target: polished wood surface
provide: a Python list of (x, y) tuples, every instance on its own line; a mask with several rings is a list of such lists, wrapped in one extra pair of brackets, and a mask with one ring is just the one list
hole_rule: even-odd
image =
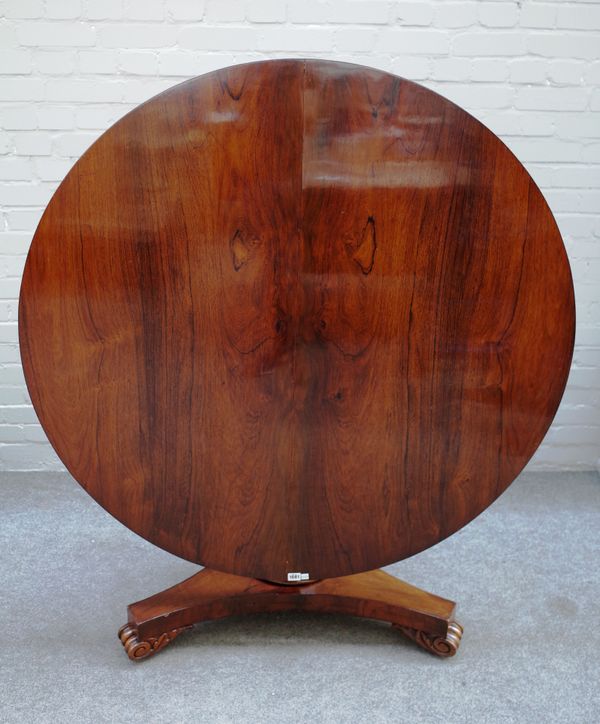
[(539, 190), (513, 154), (489, 131), (458, 107), (418, 85), (382, 72), (338, 62), (282, 60), (232, 67), (183, 83), (147, 102), (113, 126), (83, 156), (56, 192), (36, 232), (24, 272), (19, 315), (22, 358), (30, 396), (48, 437), (74, 478), (110, 513), (144, 538), (184, 558), (230, 573), (284, 582), (290, 572), (306, 572), (313, 580), (376, 568), (430, 547), (473, 519), (511, 483), (540, 443), (556, 411), (567, 378), (574, 336), (574, 304), (570, 270), (558, 228)]
[(181, 583), (149, 598), (130, 605), (128, 609), (128, 621), (119, 631), (119, 638), (131, 660), (139, 660), (155, 654), (180, 634), (197, 623), (250, 613), (292, 611), (344, 614), (388, 622), (428, 651), (443, 657), (454, 656), (460, 644), (463, 628), (454, 620), (455, 604), (397, 579), (382, 571), (374, 571), (299, 585), (281, 585), (205, 569)]

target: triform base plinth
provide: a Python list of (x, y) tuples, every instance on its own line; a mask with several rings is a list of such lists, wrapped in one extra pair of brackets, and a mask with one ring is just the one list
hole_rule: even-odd
[(204, 569), (183, 582), (128, 607), (128, 621), (119, 631), (119, 637), (130, 659), (140, 660), (155, 654), (181, 633), (195, 624), (241, 614), (280, 611), (303, 611), (342, 614), (386, 621), (428, 651), (442, 657), (454, 656), (459, 646), (463, 629), (454, 619), (455, 603), (412, 586), (379, 570), (336, 578), (311, 581), (301, 585), (285, 585)]

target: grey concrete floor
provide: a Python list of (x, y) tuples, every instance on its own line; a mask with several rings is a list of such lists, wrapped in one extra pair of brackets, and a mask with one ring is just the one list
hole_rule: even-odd
[(154, 658), (136, 664), (127, 660), (115, 632), (125, 620), (125, 604), (150, 595), (190, 575), (197, 567), (171, 556), (134, 535), (105, 513), (65, 474), (1, 474), (0, 478), (0, 601), (2, 642), (0, 648), (0, 722), (253, 722), (378, 722), (429, 723), (570, 722), (594, 724), (600, 721), (600, 481), (595, 473), (525, 474), (490, 509), (457, 534), (432, 549), (386, 569), (412, 583), (459, 602), (459, 617), (466, 631), (457, 657), (445, 660), (428, 655), (385, 624), (342, 617), (301, 614), (256, 615), (200, 625), (180, 637)]

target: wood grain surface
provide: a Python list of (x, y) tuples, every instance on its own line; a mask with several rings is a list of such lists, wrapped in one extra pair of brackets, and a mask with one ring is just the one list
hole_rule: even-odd
[(512, 153), (486, 128), (455, 105), (419, 85), (376, 70), (326, 61), (280, 60), (231, 67), (183, 83), (145, 103), (113, 126), (83, 155), (56, 192), (39, 225), (26, 264), (18, 313), (22, 358), (31, 399), (49, 439), (71, 473), (104, 508), (138, 534), (177, 555), (221, 571), (285, 582), (288, 572), (307, 572), (312, 580), (382, 567), (433, 545), (473, 519), (509, 485), (539, 445), (557, 409), (569, 371), (574, 335), (574, 302), (570, 270), (560, 234), (540, 191)]

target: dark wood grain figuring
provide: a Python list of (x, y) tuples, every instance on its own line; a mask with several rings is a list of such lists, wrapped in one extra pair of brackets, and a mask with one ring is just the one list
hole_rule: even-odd
[(382, 571), (374, 571), (299, 585), (280, 585), (245, 577), (204, 569), (181, 583), (128, 607), (128, 621), (119, 631), (119, 637), (131, 660), (143, 659), (159, 651), (181, 633), (195, 624), (236, 615), (287, 611), (343, 614), (389, 622), (428, 651), (444, 657), (456, 654), (462, 635), (462, 627), (454, 620), (455, 604), (397, 579)]
[(559, 232), (541, 193), (513, 154), (486, 128), (452, 103), (415, 84), (379, 71), (340, 63), (282, 60), (232, 67), (183, 83), (147, 102), (113, 126), (84, 155), (57, 190), (39, 225), (26, 263), (20, 302), (20, 338), (24, 370), (33, 403), (50, 441), (71, 473), (103, 507), (141, 536), (175, 554), (222, 571), (283, 582), (290, 571), (308, 572), (313, 580), (376, 568), (430, 547), (474, 518), (510, 484), (540, 443), (556, 411), (567, 378), (574, 337), (574, 303), (570, 270)]

